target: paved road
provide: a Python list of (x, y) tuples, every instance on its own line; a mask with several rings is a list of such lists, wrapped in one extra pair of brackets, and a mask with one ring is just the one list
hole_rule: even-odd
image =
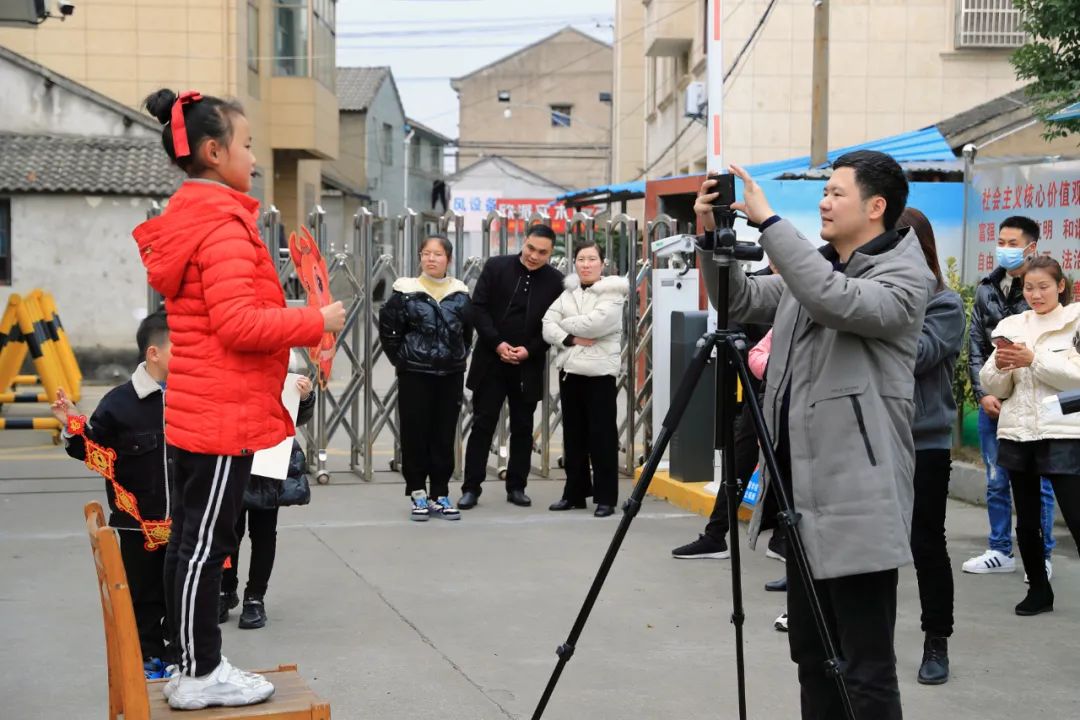
[[(461, 522), (410, 523), (400, 477), (386, 472), (367, 484), (338, 472), (329, 486), (315, 487), (311, 506), (282, 510), (278, 559), (267, 600), (270, 624), (260, 631), (240, 631), (233, 620), (224, 630), (226, 654), (247, 668), (295, 661), (315, 688), (332, 702), (335, 718), (478, 720), (529, 717), (555, 662), (554, 648), (565, 638), (617, 522), (581, 512), (556, 514), (545, 511), (562, 489), (554, 480), (530, 483), (535, 506), (527, 510), (506, 505), (496, 482)], [(545, 718), (735, 718), (734, 651), (727, 561), (672, 561), (669, 549), (696, 536), (704, 522), (658, 501), (648, 500), (634, 526)], [(101, 618), (81, 516), (83, 503), (104, 497), (103, 483), (36, 433), (5, 433), (0, 442), (0, 690), (6, 719), (96, 718), (105, 716), (106, 692)], [(925, 688), (913, 681), (922, 648), (913, 572), (902, 572), (897, 647), (906, 717), (963, 720), (1028, 717), (1080, 718), (1076, 678), (1080, 619), (1080, 562), (1070, 540), (1062, 536), (1054, 568), (1058, 611), (1035, 618), (1017, 618), (1010, 609), (1025, 593), (1021, 575), (957, 577), (957, 634), (953, 641), (953, 679), (943, 687)], [(750, 718), (796, 718), (799, 706), (795, 671), (787, 657), (786, 638), (771, 628), (783, 600), (760, 589), (783, 569), (759, 552), (745, 557), (746, 641)], [(954, 567), (983, 548), (984, 510), (956, 503), (948, 509)], [(332, 454), (331, 469), (343, 467), (344, 455)]]

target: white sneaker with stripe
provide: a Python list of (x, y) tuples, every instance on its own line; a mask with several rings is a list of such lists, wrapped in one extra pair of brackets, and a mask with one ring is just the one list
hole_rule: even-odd
[(1005, 573), (1015, 572), (1016, 568), (1016, 561), (1014, 557), (993, 549), (989, 549), (982, 554), (964, 562), (962, 566), (962, 572), (976, 574)]

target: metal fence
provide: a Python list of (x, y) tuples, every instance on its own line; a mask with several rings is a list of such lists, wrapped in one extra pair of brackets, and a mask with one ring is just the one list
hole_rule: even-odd
[[(374, 479), (376, 443), (388, 432), (393, 450), (387, 465), (392, 471), (400, 468), (400, 425), (397, 408), (398, 382), (378, 336), (378, 312), (397, 278), (419, 274), (419, 243), (432, 232), (447, 235), (454, 247), (453, 273), (472, 290), (489, 255), (517, 252), (523, 245), (526, 228), (536, 223), (552, 224), (548, 216), (493, 211), (482, 221), (479, 253), (467, 257), (463, 216), (451, 211), (441, 216), (409, 210), (399, 216), (380, 216), (362, 208), (353, 218), (352, 232), (337, 242), (328, 235), (323, 208), (317, 206), (307, 215), (307, 224), (325, 259), (333, 295), (346, 306), (346, 324), (339, 336), (332, 380), (325, 388), (318, 388), (314, 421), (299, 429), (316, 482), (329, 483), (328, 448), (343, 433), (348, 442), (349, 471), (366, 481)], [(571, 269), (572, 248), (577, 241), (593, 241), (605, 247), (606, 271), (627, 277), (630, 289), (625, 309), (621, 374), (617, 379), (620, 396), (619, 429), (622, 472), (631, 476), (651, 446), (651, 263), (641, 245), (675, 231), (671, 218), (656, 218), (641, 237), (636, 219), (622, 213), (603, 220), (580, 211), (564, 221), (552, 262), (563, 273)], [(557, 383), (552, 380), (553, 368), (546, 368), (539, 420), (534, 427), (532, 472), (546, 478), (552, 473), (552, 439), (562, 422)], [(290, 306), (306, 303), (290, 258), (279, 211), (272, 205), (262, 215), (260, 227)], [(502, 475), (508, 455), (508, 420), (505, 407), (491, 451), (495, 470)], [(471, 426), (471, 400), (467, 392), (457, 432), (455, 477), (461, 479), (464, 438)], [(296, 352), (313, 375), (316, 367), (305, 352)], [(147, 307), (156, 307), (161, 298), (150, 288)], [(155, 204), (147, 214), (154, 216), (162, 210)]]

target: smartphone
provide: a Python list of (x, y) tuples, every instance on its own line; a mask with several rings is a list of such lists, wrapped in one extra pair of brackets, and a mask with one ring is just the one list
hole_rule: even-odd
[(713, 206), (727, 210), (731, 204), (735, 202), (735, 176), (730, 173), (712, 173), (708, 175), (708, 179), (717, 181), (710, 191), (719, 193), (717, 197), (713, 202)]
[(1012, 340), (1006, 337), (1002, 336), (992, 336), (991, 340), (996, 347), (1000, 347), (1015, 344)]

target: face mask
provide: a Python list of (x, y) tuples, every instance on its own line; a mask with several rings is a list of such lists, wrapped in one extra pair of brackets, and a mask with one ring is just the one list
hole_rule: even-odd
[(1025, 261), (1025, 253), (1027, 246), (1023, 248), (1005, 248), (999, 247), (996, 251), (996, 258), (998, 265), (1007, 270), (1014, 270), (1022, 266)]

